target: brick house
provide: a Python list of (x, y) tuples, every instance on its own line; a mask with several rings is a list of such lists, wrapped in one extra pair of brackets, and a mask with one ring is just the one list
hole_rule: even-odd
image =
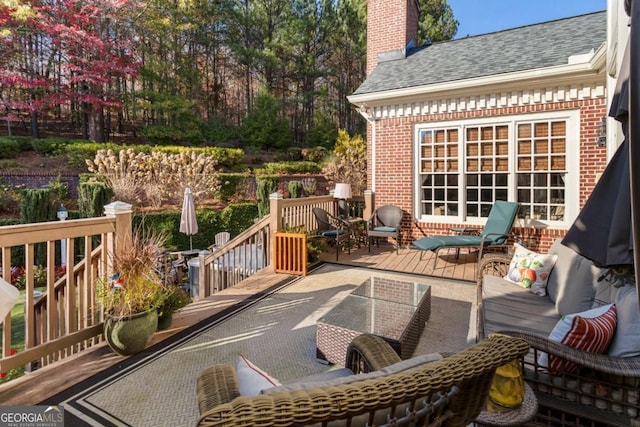
[(607, 114), (607, 15), (604, 11), (481, 35), (416, 47), (418, 6), (415, 0), (368, 0), (367, 78), (349, 98), (368, 122), (368, 187), (374, 195), (376, 205), (393, 204), (404, 209), (403, 246), (424, 235), (447, 234), (449, 228), (462, 225), (482, 225), (494, 200), (517, 200), (521, 205), (515, 231), (524, 236), (530, 247), (544, 250), (571, 225), (606, 164), (608, 153), (605, 139), (598, 136)]

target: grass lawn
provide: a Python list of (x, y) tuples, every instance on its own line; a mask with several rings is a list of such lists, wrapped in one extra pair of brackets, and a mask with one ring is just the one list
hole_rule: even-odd
[[(19, 352), (24, 350), (24, 333), (25, 329), (24, 306), (24, 291), (21, 291), (18, 301), (11, 310), (11, 348)], [(3, 378), (4, 373), (0, 372), (0, 384), (1, 384), (24, 374), (24, 368), (20, 368), (9, 371)], [(2, 344), (2, 335), (0, 335), (0, 348)]]

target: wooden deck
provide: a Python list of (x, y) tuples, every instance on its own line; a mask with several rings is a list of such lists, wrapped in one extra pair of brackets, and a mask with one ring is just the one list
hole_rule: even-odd
[(322, 261), (347, 265), (415, 274), (420, 274), (445, 278), (460, 280), (475, 281), (475, 273), (477, 265), (477, 258), (476, 253), (470, 253), (465, 249), (461, 249), (459, 255), (456, 260), (456, 249), (441, 250), (436, 264), (434, 262), (435, 256), (433, 252), (420, 250), (413, 248), (401, 248), (397, 255), (395, 248), (387, 244), (379, 247), (372, 246), (370, 254), (366, 247), (353, 249), (350, 253), (340, 251), (337, 262), (335, 248), (331, 248), (320, 256)]
[[(0, 386), (0, 405), (32, 405), (37, 404), (75, 384), (121, 361), (124, 357), (116, 355), (103, 343), (70, 359), (46, 367)], [(336, 262), (336, 249), (331, 248), (321, 256), (321, 261), (375, 269), (428, 275), (446, 278), (471, 281), (475, 281), (476, 255), (462, 250), (457, 260), (455, 250), (447, 252), (443, 250), (434, 269), (434, 254), (426, 251), (420, 260), (420, 250), (402, 248), (397, 255), (395, 249), (387, 244), (372, 248), (370, 254), (366, 247), (353, 249), (350, 253), (340, 252)], [(246, 297), (269, 287), (292, 276), (275, 273), (271, 271), (263, 271), (238, 285), (203, 300), (191, 304), (175, 315), (171, 329), (156, 333), (151, 343), (158, 342), (191, 325), (216, 313)]]

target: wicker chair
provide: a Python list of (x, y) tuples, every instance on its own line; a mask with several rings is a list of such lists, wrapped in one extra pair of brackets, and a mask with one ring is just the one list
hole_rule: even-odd
[[(604, 354), (588, 353), (551, 340), (547, 337), (527, 331), (517, 330), (502, 330), (498, 333), (525, 339), (530, 346), (530, 353), (523, 361), (525, 380), (534, 391), (538, 402), (538, 412), (533, 425), (556, 426), (640, 426), (640, 357), (614, 357)], [(478, 336), (483, 337), (483, 312), (482, 308), (483, 278), (489, 275), (502, 277), (507, 274), (511, 257), (496, 254), (485, 257), (480, 263), (477, 277), (478, 302), (479, 310)], [(576, 371), (552, 374), (538, 362), (538, 356), (544, 352), (551, 357), (563, 359), (574, 363), (577, 367)]]
[[(234, 368), (228, 365), (215, 365), (200, 373), (197, 386), (200, 414), (198, 426), (259, 426), (348, 425), (352, 426), (377, 425), (422, 426), (466, 426), (476, 418), (484, 406), (495, 369), (506, 362), (523, 356), (528, 350), (528, 345), (520, 339), (495, 334), (472, 347), (442, 359), (400, 372), (383, 375), (373, 379), (357, 380), (345, 384), (287, 392), (285, 391), (251, 397), (240, 397)], [(401, 360), (388, 344), (380, 338), (372, 335), (361, 335), (353, 340), (347, 352), (346, 366), (356, 373), (379, 370)]]
[(328, 239), (331, 244), (335, 245), (336, 249), (336, 262), (338, 259), (340, 249), (346, 247), (349, 252), (351, 244), (350, 239), (350, 234), (349, 223), (342, 219), (334, 216), (321, 208), (313, 208), (312, 211), (317, 223), (316, 235)]
[(368, 250), (371, 251), (371, 244), (374, 237), (376, 241), (381, 237), (386, 238), (391, 237), (395, 239), (396, 245), (396, 252), (399, 253), (400, 242), (401, 222), (403, 215), (403, 211), (399, 207), (391, 205), (387, 205), (376, 208), (368, 220), (367, 223)]

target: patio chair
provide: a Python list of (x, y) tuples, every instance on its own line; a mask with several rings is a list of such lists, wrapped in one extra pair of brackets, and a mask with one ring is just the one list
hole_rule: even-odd
[(371, 243), (374, 238), (377, 242), (380, 237), (387, 238), (391, 237), (395, 239), (396, 245), (396, 253), (399, 254), (400, 240), (401, 222), (403, 215), (403, 211), (399, 207), (391, 205), (386, 205), (375, 209), (367, 222), (368, 251), (371, 252)]
[(350, 343), (341, 377), (334, 370), (323, 374), (333, 379), (320, 379), (316, 375), (264, 390), (258, 396), (241, 396), (235, 368), (229, 365), (214, 365), (202, 371), (197, 380), (197, 392), (200, 415), (197, 426), (291, 426), (314, 425), (349, 426), (382, 425), (424, 426), (467, 426), (476, 419), (483, 409), (496, 368), (525, 355), (529, 348), (524, 340), (500, 335), (494, 335), (458, 353), (447, 355), (423, 355), (402, 361), (387, 342), (377, 336), (364, 334), (357, 337)]
[[(422, 238), (413, 242), (413, 245), (422, 251), (435, 251), (434, 269), (437, 263), (438, 253), (442, 248), (478, 248), (478, 261), (482, 258), (482, 254), (484, 249), (492, 246), (496, 247), (501, 246), (506, 247), (506, 243), (508, 238), (519, 208), (519, 204), (515, 202), (501, 201), (496, 201), (490, 210), (485, 227), (476, 234), (471, 234), (467, 232), (458, 235), (432, 236)], [(422, 252), (419, 257), (422, 259)]]
[(315, 207), (312, 211), (317, 223), (316, 235), (322, 237), (327, 238), (331, 244), (335, 245), (336, 249), (336, 262), (338, 259), (340, 248), (346, 246), (350, 254), (350, 231), (348, 222), (332, 215), (323, 209)]
[(218, 249), (219, 249), (227, 243), (230, 239), (230, 233), (228, 232), (218, 232), (214, 237), (214, 244), (209, 246), (207, 249), (212, 252)]

